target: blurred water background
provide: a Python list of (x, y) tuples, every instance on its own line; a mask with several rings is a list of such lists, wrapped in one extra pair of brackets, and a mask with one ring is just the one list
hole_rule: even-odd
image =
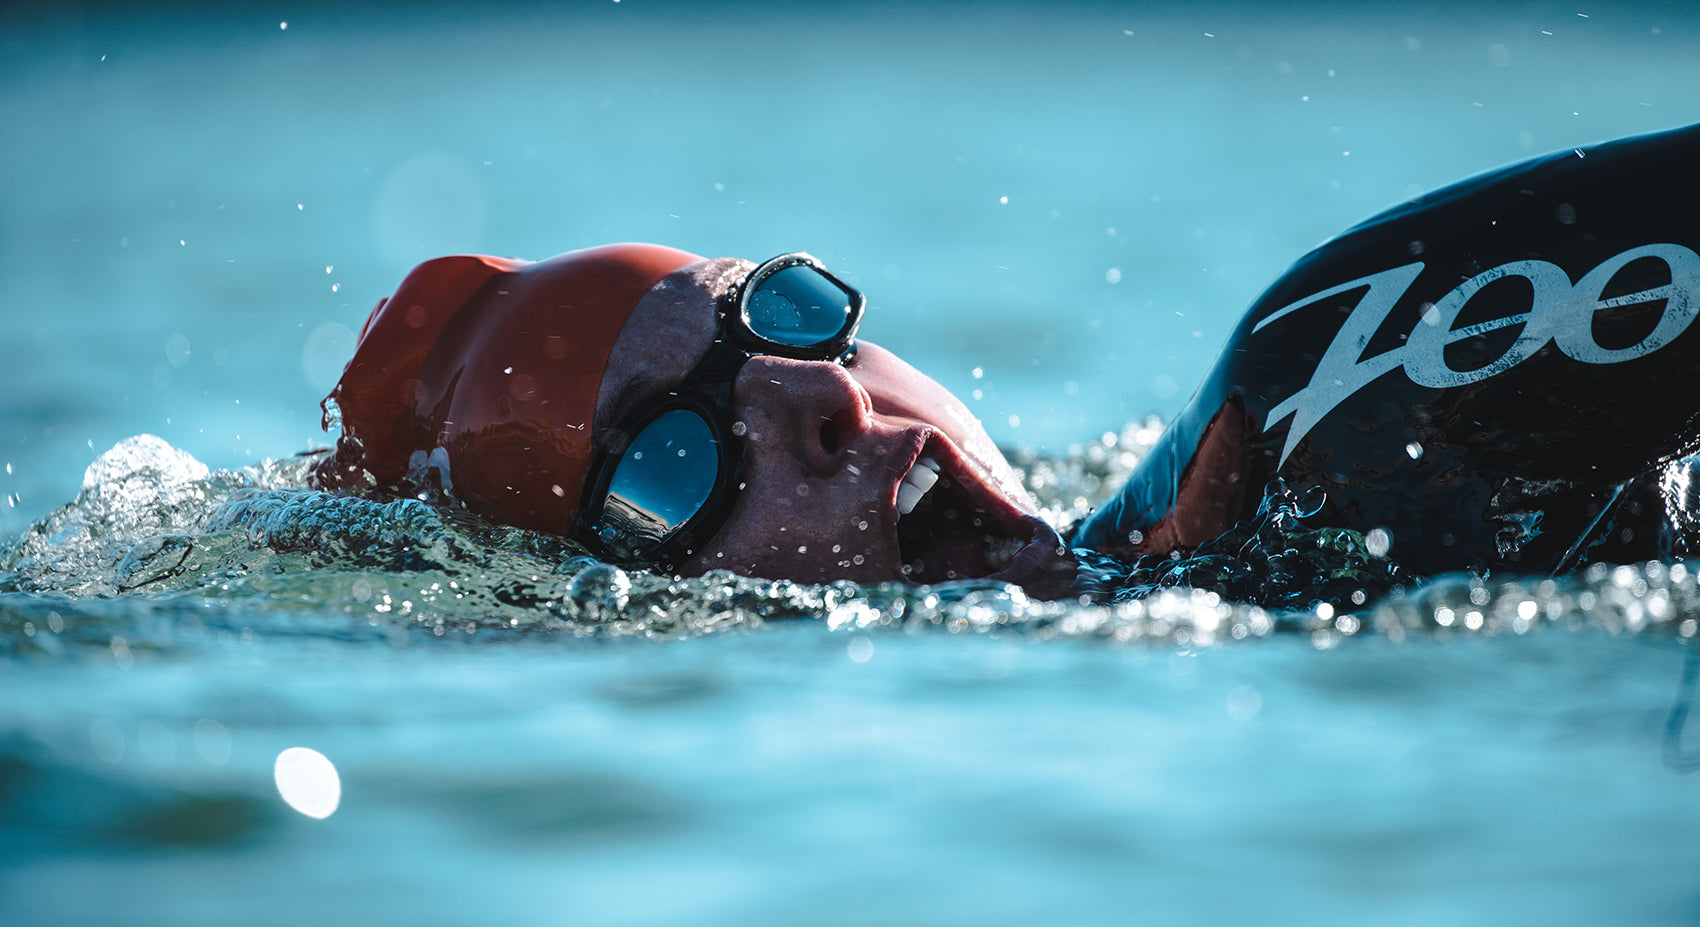
[[(636, 583), (618, 634), (583, 617), (615, 599), (560, 580), (568, 619), (501, 598), (510, 578), (551, 569), (548, 553), (511, 539), (474, 609), (410, 591), (468, 571), (461, 553), (404, 572), (208, 542), (177, 585), (113, 597), (159, 551), (94, 568), (68, 554), (65, 581), (0, 605), (0, 923), (353, 923), (1228, 923), (1263, 917), (1331, 923), (1700, 923), (1700, 788), (1679, 739), (1694, 630), (1694, 574), (1662, 563), (1558, 586), (1455, 583), (1414, 605), (1366, 613), (1360, 635), (1314, 616), (1298, 623), (1188, 600), (1144, 611), (1043, 612), (1004, 596), (942, 603), (885, 594)], [(0, 495), (0, 535), (13, 536), (76, 496), (91, 460), (127, 436), (152, 432), (219, 472), (325, 445), (317, 414), (369, 309), (421, 258), (462, 250), (533, 258), (613, 239), (755, 258), (808, 249), (871, 296), (866, 332), (967, 398), (998, 440), (1051, 458), (1183, 403), (1245, 305), (1290, 262), (1334, 232), (1416, 193), (1524, 156), (1700, 120), (1700, 11), (1688, 3), (918, 4), (776, 5), (624, 1), (580, 4), (65, 4), (0, 7)], [(272, 767), (281, 750), (304, 744), (329, 756), (342, 776), (343, 807), (320, 822), (280, 801)], [(118, 504), (127, 543), (170, 528), (197, 471), (158, 451), (141, 471), (165, 489)], [(53, 545), (93, 550), (105, 529), (65, 523)], [(209, 496), (281, 482), (270, 470), (230, 478)], [(762, 624), (761, 608), (815, 619)]]

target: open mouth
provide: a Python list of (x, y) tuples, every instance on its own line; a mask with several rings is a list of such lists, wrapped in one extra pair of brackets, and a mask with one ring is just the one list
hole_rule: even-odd
[(930, 584), (960, 579), (993, 577), (1019, 583), (1034, 561), (1045, 559), (1060, 545), (1054, 533), (1043, 521), (1023, 513), (970, 475), (966, 476), (955, 458), (930, 442), (897, 486), (897, 539), (904, 577), (912, 583)]

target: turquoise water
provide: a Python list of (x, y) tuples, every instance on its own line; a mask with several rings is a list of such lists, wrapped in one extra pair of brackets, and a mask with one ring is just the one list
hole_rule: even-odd
[[(1700, 15), (1683, 4), (1364, 7), (863, 5), (833, 11), (625, 2), (574, 6), (349, 10), (328, 6), (0, 11), (0, 308), (11, 327), (0, 367), (0, 532), (48, 519), (5, 557), (14, 591), (0, 593), (0, 923), (829, 923), (1240, 922), (1658, 923), (1700, 923), (1699, 731), (1676, 739), (1700, 589), (1687, 566), (1651, 564), (1541, 585), (1539, 578), (1452, 579), (1348, 615), (1277, 615), (1181, 592), (1115, 608), (1035, 605), (1000, 589), (797, 589), (716, 577), (694, 583), (608, 573), (535, 539), (416, 509), (333, 511), (299, 493), (295, 465), (257, 465), (322, 443), (317, 410), (370, 306), (420, 257), (462, 249), (533, 257), (606, 240), (637, 239), (754, 258), (805, 247), (871, 295), (867, 332), (965, 396), (1001, 442), (1030, 449), (1029, 477), (1061, 518), (1086, 494), (1070, 467), (1112, 474), (1143, 446), (1139, 423), (1177, 412), (1243, 308), (1287, 263), (1330, 234), (1416, 192), (1541, 151), (1697, 121)], [(320, 751), (338, 770), (342, 804), (320, 821), (280, 798), (273, 761), (297, 745)], [(142, 441), (83, 474), (107, 448), (146, 432), (194, 457)]]

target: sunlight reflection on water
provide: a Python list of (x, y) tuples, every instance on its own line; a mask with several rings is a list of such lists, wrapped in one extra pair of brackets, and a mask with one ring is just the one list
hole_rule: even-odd
[(337, 810), (341, 801), (341, 783), (336, 769), (329, 759), (313, 749), (304, 747), (291, 747), (281, 752), (274, 763), (274, 776), (279, 793), (290, 807), (306, 816), (320, 819), (327, 818)]

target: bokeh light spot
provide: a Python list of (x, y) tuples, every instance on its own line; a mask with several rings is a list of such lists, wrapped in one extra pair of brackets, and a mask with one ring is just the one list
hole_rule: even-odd
[(340, 804), (341, 789), (339, 776), (333, 764), (320, 752), (304, 747), (292, 747), (281, 752), (274, 765), (274, 775), (281, 798), (295, 810), (310, 817), (323, 819), (335, 812)]

